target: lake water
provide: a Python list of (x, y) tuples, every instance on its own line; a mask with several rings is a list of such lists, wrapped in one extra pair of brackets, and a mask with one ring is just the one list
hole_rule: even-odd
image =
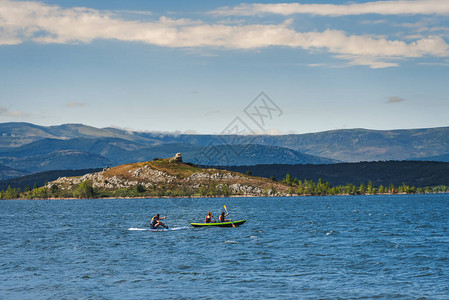
[[(449, 299), (449, 195), (397, 195), (393, 196), (347, 196), (325, 197), (259, 198), (165, 199), (69, 200), (0, 201), (0, 299), (126, 299), (183, 298), (187, 299), (246, 298), (312, 298)], [(247, 218), (248, 222), (238, 228), (191, 228), (184, 230), (163, 232), (131, 231), (127, 228), (148, 226), (150, 217), (156, 213), (167, 214), (167, 224), (173, 227), (184, 226), (193, 221), (201, 222), (209, 210), (218, 216), (225, 204), (233, 220)]]

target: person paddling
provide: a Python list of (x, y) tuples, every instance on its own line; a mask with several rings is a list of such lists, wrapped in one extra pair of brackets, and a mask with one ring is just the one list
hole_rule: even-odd
[(230, 213), (228, 213), (224, 214), (226, 213), (222, 211), (222, 212), (219, 217), (219, 221), (222, 222), (229, 222), (232, 220), (224, 218)]
[(168, 228), (169, 227), (164, 224), (159, 220), (166, 219), (166, 217), (160, 217), (159, 213), (158, 215), (157, 213), (152, 219), (150, 223), (150, 228), (153, 229), (158, 229), (160, 227)]
[(212, 220), (213, 216), (211, 212), (208, 212), (208, 214), (205, 218), (204, 222), (207, 223), (215, 223), (215, 220)]

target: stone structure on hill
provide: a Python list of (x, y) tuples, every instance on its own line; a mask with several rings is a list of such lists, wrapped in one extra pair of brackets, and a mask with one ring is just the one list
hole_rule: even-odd
[(170, 162), (178, 162), (182, 163), (183, 162), (181, 153), (177, 153), (175, 156), (170, 159)]

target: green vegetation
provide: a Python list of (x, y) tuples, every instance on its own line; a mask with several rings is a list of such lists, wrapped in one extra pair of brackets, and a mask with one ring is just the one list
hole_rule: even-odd
[(245, 175), (222, 170), (200, 168), (194, 165), (170, 161), (170, 159), (159, 159), (154, 161), (128, 164), (106, 169), (97, 173), (93, 173), (80, 177), (62, 178), (40, 187), (35, 183), (32, 189), (27, 183), (22, 189), (9, 186), (5, 189), (0, 191), (0, 199), (37, 199), (60, 198), (104, 198), (111, 197), (115, 198), (156, 197), (224, 197), (233, 195), (264, 196), (279, 196), (298, 195), (302, 196), (317, 195), (363, 195), (386, 194), (444, 193), (449, 192), (449, 186), (443, 185), (423, 187), (410, 186), (404, 183), (400, 184), (375, 185), (371, 179), (358, 185), (350, 183), (343, 185), (334, 185), (321, 179), (315, 180), (299, 180), (288, 172), (283, 179), (277, 181), (273, 176), (269, 179), (252, 176), (250, 172)]
[[(54, 185), (39, 187), (28, 188), (23, 191), (19, 188), (13, 188), (9, 187), (5, 190), (0, 191), (0, 199), (4, 200), (9, 199), (38, 199), (61, 198), (95, 198), (118, 197), (132, 198), (133, 197), (224, 197), (232, 195), (232, 191), (228, 184), (218, 184), (212, 180), (208, 185), (202, 185), (197, 188), (166, 183), (163, 183), (147, 188), (141, 184), (132, 187), (115, 189), (111, 190), (97, 188), (93, 187), (91, 182), (87, 180), (77, 185), (72, 190), (63, 190)], [(365, 184), (356, 185), (352, 184), (333, 186), (328, 182), (325, 182), (320, 179), (316, 182), (309, 180), (300, 181), (289, 174), (281, 181), (287, 186), (288, 195), (312, 196), (319, 195), (364, 195), (387, 194), (416, 194), (439, 193), (449, 193), (449, 186), (421, 187), (417, 188), (404, 183), (398, 186), (391, 184), (387, 186), (382, 185), (374, 187), (371, 181)], [(270, 189), (264, 189), (264, 196), (274, 195), (278, 192), (272, 183)]]
[(374, 187), (372, 182), (370, 179), (367, 184), (362, 183), (358, 186), (353, 184), (349, 184), (336, 186), (332, 186), (329, 182), (323, 182), (320, 178), (317, 183), (311, 180), (306, 180), (302, 181), (292, 177), (289, 173), (285, 178), (281, 181), (289, 186), (289, 194), (306, 195), (364, 195), (387, 194), (417, 194), (432, 193), (445, 193), (449, 192), (449, 186), (442, 185), (433, 187), (426, 187), (426, 188), (410, 186), (404, 183), (398, 186), (391, 184), (387, 186), (379, 185), (378, 187)]

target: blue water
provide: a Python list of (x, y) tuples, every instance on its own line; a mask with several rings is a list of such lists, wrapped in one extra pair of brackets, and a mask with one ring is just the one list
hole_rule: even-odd
[[(0, 299), (85, 299), (224, 298), (315, 298), (449, 299), (449, 195), (398, 195), (394, 196), (347, 196), (325, 197), (176, 199), (59, 200), (0, 201)], [(247, 223), (238, 228), (191, 228), (184, 230), (163, 232), (131, 231), (127, 228), (149, 226), (149, 217), (158, 212), (168, 216), (167, 222), (171, 227), (183, 226), (192, 221), (201, 221), (209, 210), (218, 215), (225, 203), (233, 219), (248, 218)]]

